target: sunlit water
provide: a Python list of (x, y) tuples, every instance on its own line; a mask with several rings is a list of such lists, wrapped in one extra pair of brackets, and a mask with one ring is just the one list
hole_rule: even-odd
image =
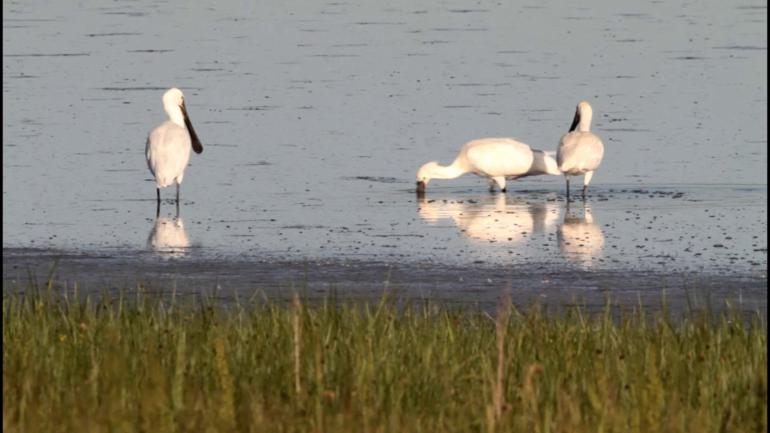
[[(459, 0), (428, 4), (409, 2), (220, 2), (208, 7), (140, 0), (83, 5), (70, 2), (3, 2), (3, 247), (118, 254), (122, 251), (155, 255), (161, 260), (249, 259), (348, 259), (453, 265), (504, 265), (516, 269), (692, 271), (767, 277), (767, 62), (765, 2), (606, 3), (583, 7), (567, 2), (472, 2)], [(465, 141), (486, 136), (512, 136), (540, 149), (554, 150), (581, 99), (590, 101), (594, 109), (593, 130), (605, 141), (605, 159), (595, 176), (587, 202), (565, 203), (561, 177), (538, 177), (510, 183), (507, 195), (487, 193), (485, 180), (470, 175), (451, 181), (432, 181), (424, 200), (414, 196), (414, 175), (419, 165), (432, 159), (448, 164)], [(179, 219), (172, 203), (164, 201), (160, 219), (155, 221), (155, 189), (143, 156), (147, 132), (164, 119), (160, 97), (170, 85), (184, 89), (189, 114), (204, 145), (203, 155), (193, 155), (183, 185)]]

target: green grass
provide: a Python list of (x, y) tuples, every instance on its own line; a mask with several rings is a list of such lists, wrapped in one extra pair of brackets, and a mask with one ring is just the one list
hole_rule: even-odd
[(536, 305), (522, 312), (504, 302), (496, 318), (475, 310), (454, 310), (433, 305), (398, 306), (387, 300), (372, 305), (328, 303), (308, 305), (299, 301), (286, 305), (264, 303), (218, 307), (212, 302), (170, 302), (144, 296), (95, 300), (42, 295), (3, 295), (3, 432), (232, 432), (307, 432), (505, 432), (767, 432), (767, 340), (764, 322), (742, 320), (729, 313), (691, 313), (673, 321), (664, 314), (608, 311), (588, 317), (577, 309), (559, 315), (545, 313)]

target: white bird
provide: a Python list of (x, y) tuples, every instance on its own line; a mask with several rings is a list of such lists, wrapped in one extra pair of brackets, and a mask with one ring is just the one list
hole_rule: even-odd
[(506, 178), (513, 179), (531, 175), (552, 174), (557, 175), (561, 174), (553, 157), (543, 151), (532, 149), (527, 145), (510, 138), (484, 138), (471, 141), (465, 144), (452, 164), (448, 166), (441, 166), (435, 161), (424, 164), (417, 172), (417, 190), (419, 194), (424, 193), (426, 186), (431, 179), (451, 179), (456, 178), (466, 173), (471, 173), (488, 178), (491, 190), (496, 184), (502, 192), (506, 192)]
[(176, 204), (179, 205), (179, 187), (183, 179), (185, 170), (189, 161), (191, 147), (198, 155), (202, 152), (203, 148), (194, 130), (186, 110), (183, 93), (178, 88), (172, 88), (165, 92), (162, 99), (164, 108), (170, 120), (164, 122), (150, 132), (146, 144), (146, 157), (149, 169), (155, 178), (157, 195), (157, 215), (160, 211), (160, 188), (165, 188), (176, 182)]
[(604, 151), (604, 145), (598, 136), (590, 132), (590, 128), (592, 117), (592, 109), (588, 102), (582, 101), (577, 106), (576, 112), (568, 133), (561, 138), (557, 152), (556, 160), (560, 171), (564, 174), (566, 181), (567, 199), (569, 199), (569, 176), (584, 175), (582, 197), (585, 198), (588, 186), (593, 176), (594, 171), (600, 166)]

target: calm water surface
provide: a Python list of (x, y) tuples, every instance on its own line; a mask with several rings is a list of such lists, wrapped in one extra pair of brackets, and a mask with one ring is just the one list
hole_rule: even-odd
[[(3, 2), (3, 250), (34, 248), (105, 254), (146, 254), (169, 262), (210, 259), (351, 259), (464, 266), (501, 265), (520, 270), (543, 268), (600, 271), (700, 272), (767, 277), (767, 59), (766, 2), (600, 2), (585, 8), (566, 2), (519, 3), (451, 0), (434, 3), (273, 1), (253, 5), (225, 0), (209, 8), (141, 0), (126, 2)], [(561, 177), (538, 177), (511, 183), (507, 195), (487, 193), (485, 180), (470, 175), (453, 181), (433, 181), (424, 200), (413, 195), (415, 171), (429, 159), (448, 164), (464, 141), (487, 136), (513, 136), (539, 149), (554, 150), (581, 99), (590, 101), (594, 109), (593, 130), (605, 140), (605, 160), (595, 176), (587, 203), (565, 204)], [(143, 156), (147, 131), (165, 119), (160, 97), (172, 85), (185, 90), (188, 111), (205, 148), (202, 155), (193, 155), (184, 180), (179, 219), (171, 202), (164, 202), (160, 219), (155, 219), (155, 189)]]

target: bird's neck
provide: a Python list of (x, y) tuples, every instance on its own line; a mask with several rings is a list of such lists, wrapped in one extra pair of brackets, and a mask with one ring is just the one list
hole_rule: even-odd
[(592, 119), (592, 117), (589, 113), (589, 115), (582, 115), (578, 126), (578, 131), (581, 132), (590, 132), (590, 127)]
[(542, 151), (533, 151), (533, 162), (531, 167), (527, 174), (530, 175), (539, 175), (543, 174), (558, 175), (562, 174), (555, 159), (549, 155)]
[(453, 179), (458, 177), (466, 173), (467, 171), (462, 162), (457, 158), (451, 165), (445, 166), (438, 165), (434, 170), (431, 177), (438, 179)]
[(182, 127), (185, 127), (184, 117), (181, 110), (178, 106), (164, 106), (165, 110), (169, 117), (170, 121)]

